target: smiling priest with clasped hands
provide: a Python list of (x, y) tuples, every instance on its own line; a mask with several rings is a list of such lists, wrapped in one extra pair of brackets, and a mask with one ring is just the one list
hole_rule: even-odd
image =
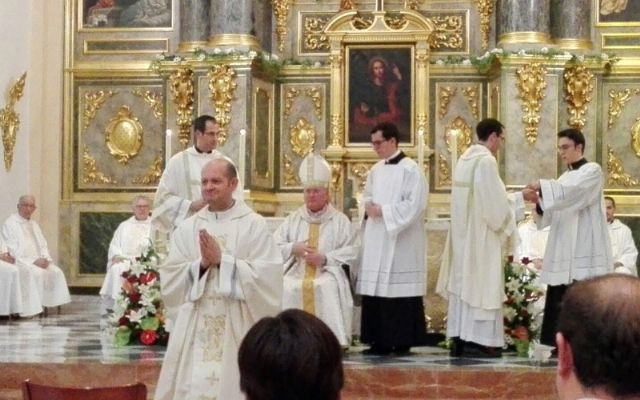
[(236, 167), (227, 159), (217, 159), (206, 163), (202, 170), (202, 197), (208, 205), (179, 224), (172, 236), (168, 258), (159, 268), (162, 285), (162, 293), (169, 319), (174, 321), (155, 396), (156, 400), (209, 398), (228, 399), (245, 399), (240, 390), (237, 357), (238, 346), (248, 329), (260, 318), (275, 315), (280, 311), (282, 294), (282, 259), (280, 252), (268, 230), (266, 221), (242, 202), (234, 199), (233, 194), (238, 184)]

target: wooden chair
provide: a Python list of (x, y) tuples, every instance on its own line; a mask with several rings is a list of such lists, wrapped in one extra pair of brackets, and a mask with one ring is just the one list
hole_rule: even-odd
[(23, 400), (84, 400), (88, 399), (95, 400), (147, 400), (147, 389), (145, 384), (140, 382), (130, 385), (111, 387), (87, 387), (83, 388), (73, 387), (58, 387), (31, 383), (28, 378), (22, 385)]

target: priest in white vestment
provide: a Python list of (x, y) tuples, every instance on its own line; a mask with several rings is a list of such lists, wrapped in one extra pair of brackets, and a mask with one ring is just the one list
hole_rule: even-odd
[(20, 196), (18, 207), (18, 213), (11, 215), (5, 222), (2, 228), (2, 235), (11, 255), (16, 258), (16, 263), (34, 277), (37, 283), (37, 289), (35, 293), (31, 290), (30, 277), (21, 285), (24, 311), (26, 314), (28, 309), (35, 308), (35, 304), (28, 304), (38, 297), (43, 307), (56, 307), (70, 302), (71, 298), (64, 273), (54, 262), (49, 252), (47, 243), (38, 224), (31, 218), (36, 208), (35, 197), (28, 195)]
[(321, 156), (310, 153), (301, 163), (299, 175), (304, 187), (304, 205), (286, 218), (273, 235), (281, 251), (284, 263), (283, 309), (294, 308), (301, 309), (316, 316), (329, 326), (343, 347), (348, 347), (351, 342), (353, 304), (348, 274), (355, 266), (359, 250), (349, 219), (329, 203), (329, 186), (331, 182), (331, 170), (329, 165)]
[(518, 257), (521, 259), (525, 258), (529, 260), (529, 266), (539, 270), (542, 268), (542, 261), (543, 259), (549, 232), (549, 226), (538, 230), (533, 213), (518, 225), (518, 231), (520, 238), (518, 250)]
[[(211, 160), (226, 157), (217, 149), (220, 127), (213, 116), (203, 115), (194, 120), (193, 127), (194, 146), (173, 155), (165, 167), (154, 198), (152, 217), (153, 229), (164, 233), (171, 233), (176, 226), (182, 221), (206, 206), (206, 202), (201, 196), (200, 172), (205, 164)], [(243, 196), (242, 184), (240, 182), (234, 196), (235, 198), (241, 200)]]
[(19, 270), (15, 263), (15, 258), (9, 252), (0, 235), (0, 316), (9, 316), (23, 313), (22, 298), (19, 275)]
[(605, 196), (606, 216), (609, 230), (612, 252), (612, 257), (614, 272), (628, 274), (638, 276), (637, 269), (637, 263), (638, 251), (633, 238), (632, 233), (630, 228), (615, 217), (616, 206), (615, 201), (612, 197)]
[(424, 227), (424, 214), (427, 202), (427, 183), (423, 173), (415, 162), (398, 149), (398, 129), (394, 124), (384, 123), (373, 128), (371, 132), (372, 145), (380, 160), (372, 168), (368, 175), (363, 200), (365, 211), (362, 260), (357, 282), (357, 293), (362, 295), (361, 340), (371, 346), (364, 354), (382, 355), (391, 353), (406, 354), (412, 346), (422, 345), (426, 337), (426, 326), (424, 312), (423, 297), (426, 291), (426, 237)]
[(100, 294), (103, 299), (103, 308), (109, 309), (113, 308), (114, 303), (121, 291), (123, 282), (122, 273), (126, 270), (130, 268), (130, 264), (147, 250), (150, 244), (151, 224), (150, 211), (151, 201), (147, 196), (141, 195), (134, 198), (131, 205), (133, 213), (131, 217), (121, 223), (115, 231), (108, 250), (108, 259), (105, 278), (102, 286), (100, 290)]
[(541, 281), (548, 285), (541, 334), (541, 343), (555, 347), (556, 322), (560, 303), (568, 285), (575, 281), (612, 272), (613, 264), (603, 196), (604, 178), (600, 165), (594, 162), (588, 162), (584, 157), (585, 140), (583, 135), (578, 129), (566, 129), (558, 133), (558, 149), (562, 162), (569, 168), (557, 180), (543, 179), (531, 183), (529, 187), (540, 192), (540, 197), (536, 211), (538, 228), (550, 226), (550, 231), (542, 267)]
[(171, 332), (155, 395), (156, 400), (209, 399), (239, 400), (244, 398), (240, 391), (237, 353), (241, 340), (250, 327), (262, 317), (275, 315), (281, 310), (282, 288), (282, 258), (279, 250), (268, 230), (266, 221), (242, 202), (234, 200), (232, 195), (238, 184), (236, 169), (231, 162), (220, 158), (206, 164), (202, 172), (202, 196), (209, 205), (181, 223), (173, 233), (168, 257), (159, 268), (164, 302), (170, 315), (177, 313), (177, 318)]
[(504, 274), (505, 254), (511, 254), (512, 248), (507, 248), (508, 238), (517, 243), (517, 230), (516, 221), (524, 217), (525, 200), (534, 202), (537, 198), (536, 191), (529, 189), (509, 195), (499, 174), (496, 155), (504, 140), (503, 124), (494, 119), (484, 119), (476, 126), (478, 142), (472, 145), (462, 154), (454, 169), (451, 199), (451, 227), (443, 256), (437, 291), (448, 300), (447, 337), (452, 338), (451, 356), (461, 357), (499, 357), (504, 343), (503, 311), (504, 291)]

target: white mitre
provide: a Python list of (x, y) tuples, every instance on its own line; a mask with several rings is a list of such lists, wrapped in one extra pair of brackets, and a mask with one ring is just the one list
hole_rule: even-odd
[(318, 187), (329, 188), (331, 181), (331, 168), (327, 161), (320, 155), (309, 153), (302, 161), (299, 168), (299, 176), (304, 188)]

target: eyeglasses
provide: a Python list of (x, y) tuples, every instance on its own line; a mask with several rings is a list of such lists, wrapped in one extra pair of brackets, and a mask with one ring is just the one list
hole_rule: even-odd
[(215, 137), (219, 136), (220, 131), (214, 131), (216, 132), (210, 131), (206, 131), (202, 133), (204, 134), (203, 135), (209, 136), (211, 137)]
[(563, 144), (565, 145), (558, 146), (558, 152), (562, 152), (566, 151), (575, 146), (575, 144)]
[(375, 140), (371, 142), (374, 147), (380, 146), (383, 143), (389, 141), (387, 140)]

